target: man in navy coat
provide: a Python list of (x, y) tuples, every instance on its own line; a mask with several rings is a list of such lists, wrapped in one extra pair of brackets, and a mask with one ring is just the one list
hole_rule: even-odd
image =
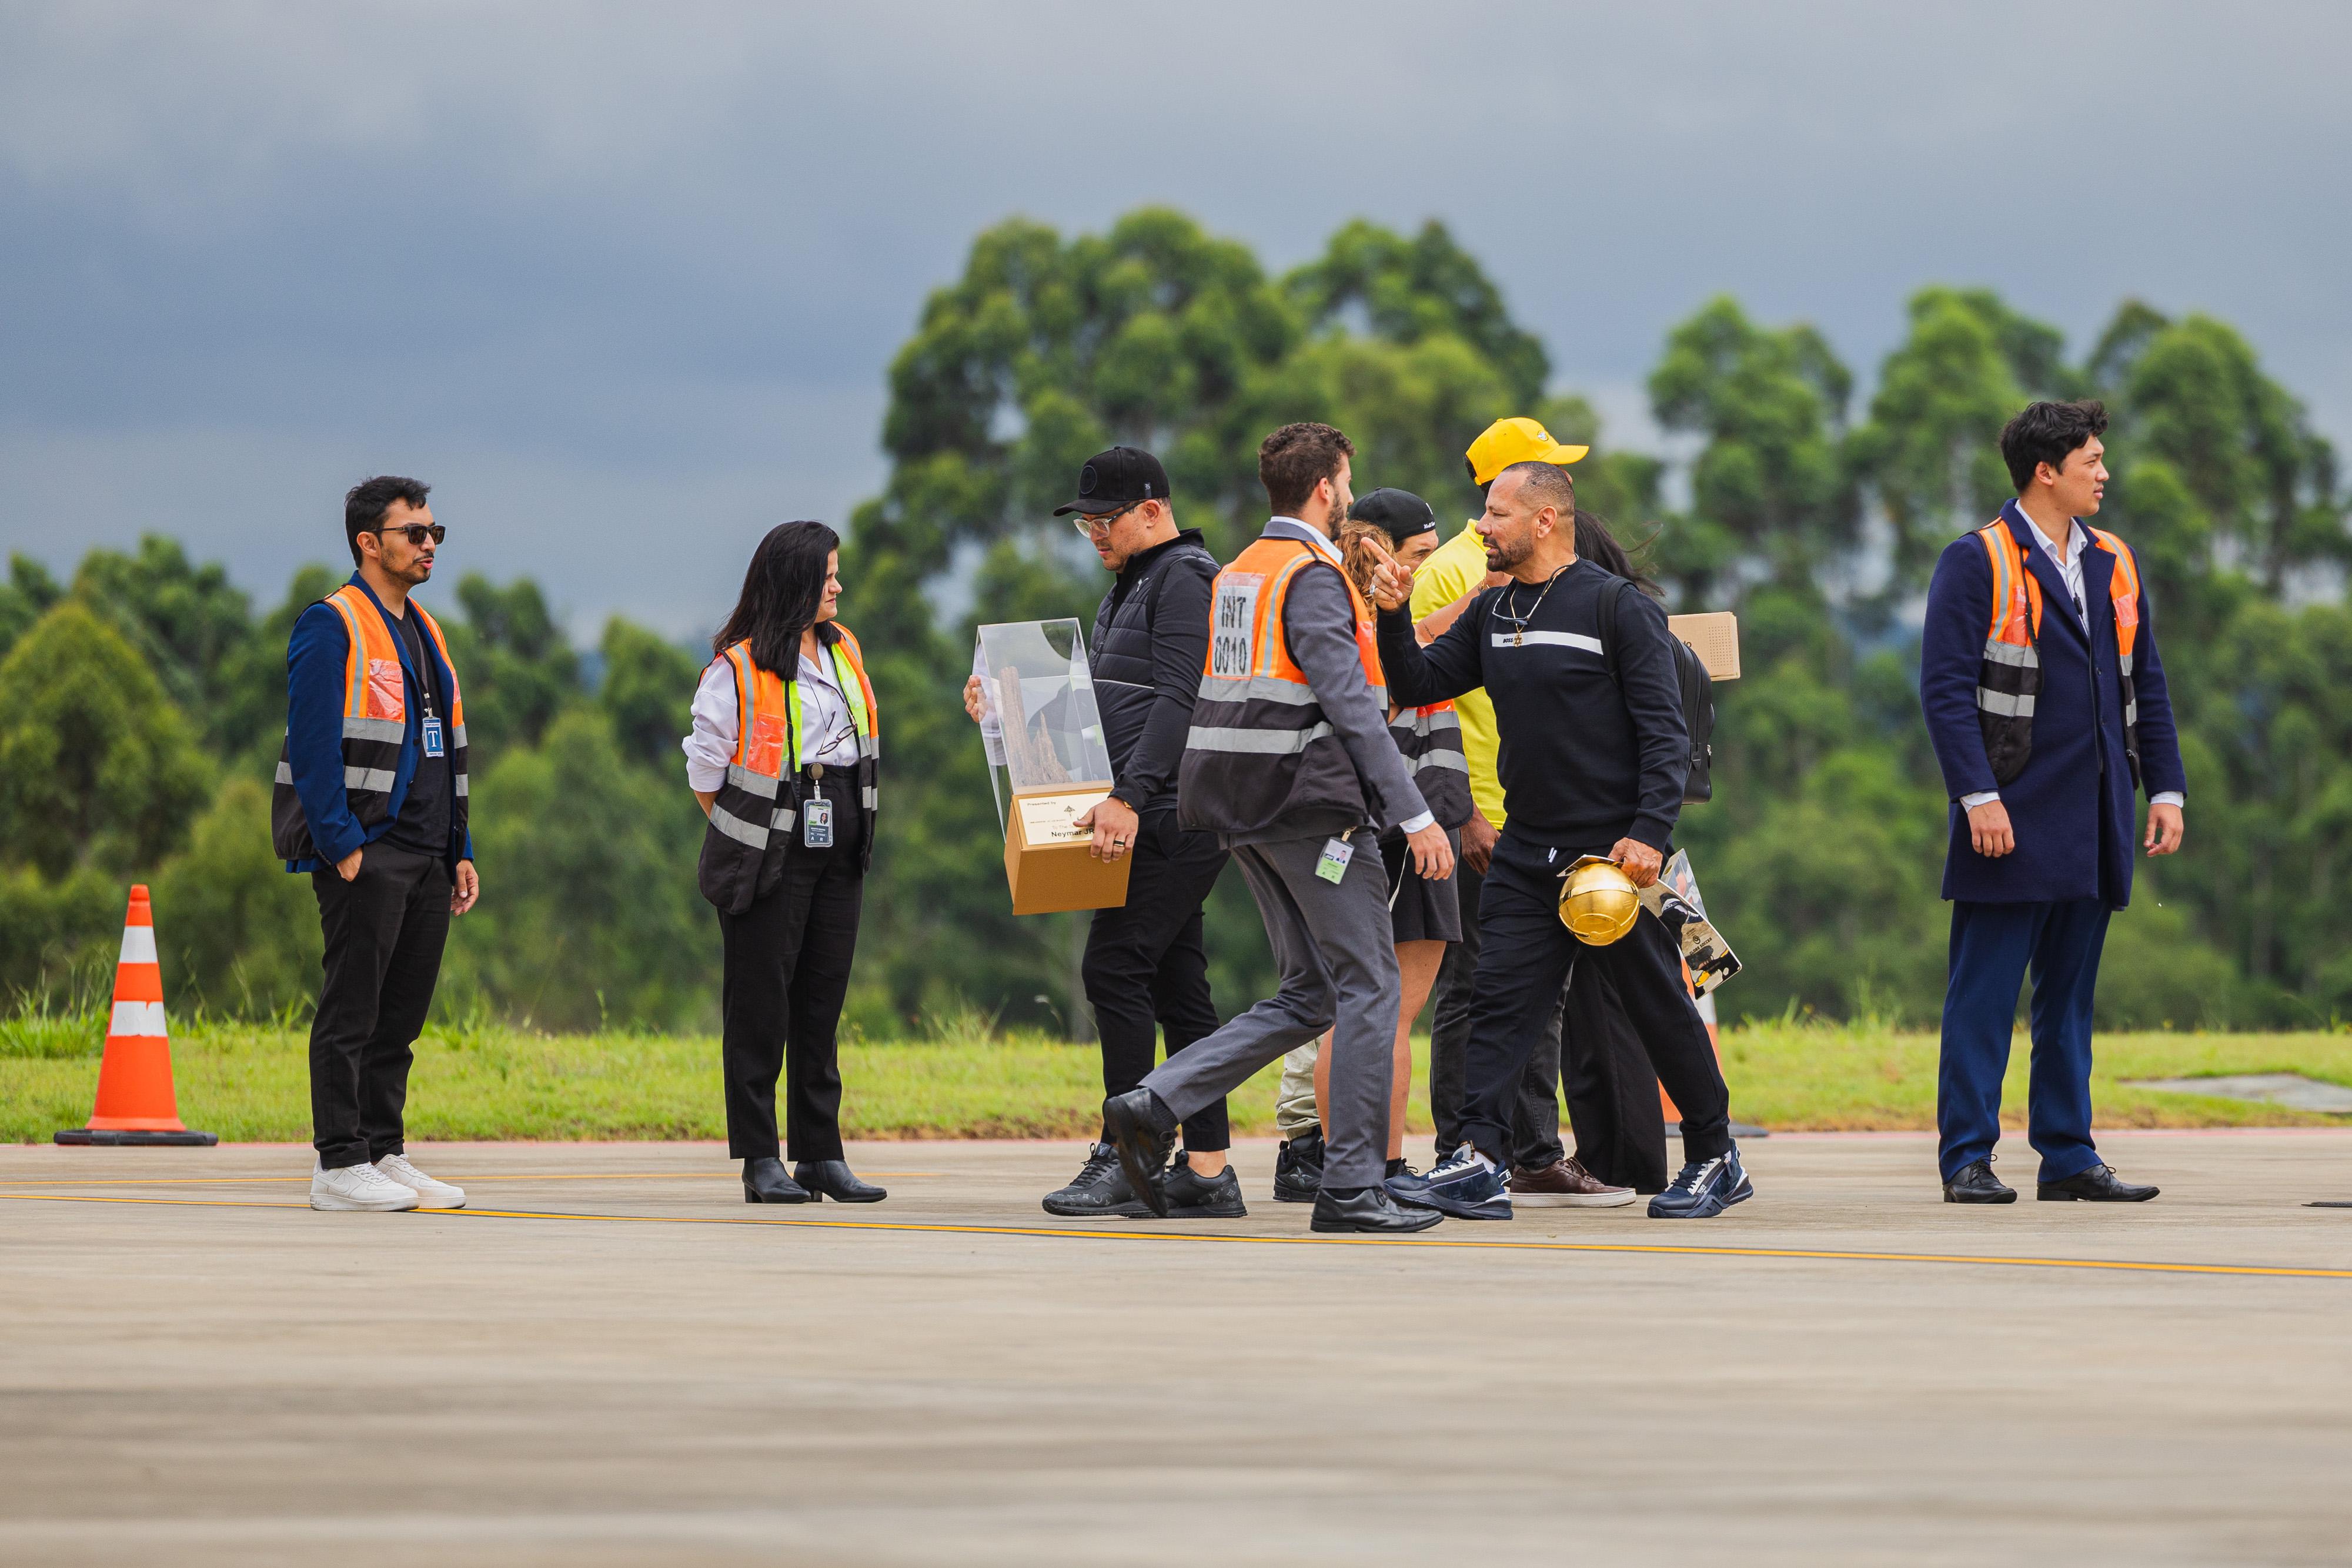
[(2147, 599), (2128, 547), (2081, 521), (2099, 511), (2105, 483), (2103, 405), (2035, 402), (2003, 428), (2000, 450), (2019, 494), (1991, 524), (1948, 545), (1932, 577), (1923, 635), (1921, 690), (1927, 722), (1953, 805), (1943, 895), (1953, 906), (1937, 1103), (1940, 1168), (1947, 1202), (2010, 1203), (2017, 1195), (1991, 1172), (2002, 1087), (2021, 983), (2032, 972), (2029, 1140), (2041, 1157), (2037, 1196), (2044, 1200), (2147, 1201), (2158, 1188), (2124, 1182), (2101, 1160), (2091, 1136), (2092, 1014), (2098, 964), (2110, 914), (2127, 904), (2133, 873), (2135, 789), (2145, 786), (2151, 804), (2141, 844), (2149, 856), (2174, 853), (2182, 840), (2185, 780)]

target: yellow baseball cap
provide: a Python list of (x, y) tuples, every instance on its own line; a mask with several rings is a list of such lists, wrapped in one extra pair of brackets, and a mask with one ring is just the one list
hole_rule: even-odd
[(1496, 420), (1475, 439), (1465, 455), (1473, 483), (1484, 486), (1504, 469), (1519, 462), (1540, 461), (1563, 465), (1575, 463), (1588, 455), (1590, 446), (1559, 444), (1538, 421), (1524, 416)]

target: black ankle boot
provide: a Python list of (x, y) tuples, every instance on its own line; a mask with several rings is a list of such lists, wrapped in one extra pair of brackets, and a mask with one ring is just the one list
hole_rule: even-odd
[(798, 1184), (787, 1175), (779, 1157), (748, 1157), (743, 1164), (743, 1184), (746, 1202), (755, 1204), (800, 1204), (814, 1201), (814, 1195)]
[(869, 1203), (881, 1201), (887, 1196), (885, 1188), (863, 1181), (854, 1174), (844, 1160), (835, 1159), (820, 1161), (801, 1161), (793, 1167), (793, 1178), (813, 1198), (819, 1195), (845, 1203)]

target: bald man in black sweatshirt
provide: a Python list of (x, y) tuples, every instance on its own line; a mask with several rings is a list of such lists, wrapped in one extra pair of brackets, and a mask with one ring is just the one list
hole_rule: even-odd
[[(1503, 470), (1489, 490), (1486, 514), (1475, 525), (1487, 543), (1489, 565), (1512, 580), (1479, 594), (1442, 638), (1420, 647), (1406, 607), (1411, 578), (1397, 568), (1381, 569), (1379, 647), (1392, 701), (1410, 706), (1437, 702), (1483, 685), (1495, 706), (1508, 822), (1495, 850), (1478, 915), (1484, 943), (1474, 983), (1462, 1149), (1416, 1190), (1396, 1196), (1469, 1218), (1507, 1218), (1511, 1105), (1528, 1060), (1574, 963), (1597, 962), (1608, 970), (1660, 1081), (1682, 1111), (1685, 1165), (1650, 1206), (1652, 1218), (1709, 1218), (1753, 1194), (1728, 1132), (1727, 1089), (1684, 979), (1676, 939), (1646, 910), (1618, 942), (1598, 947), (1579, 942), (1559, 919), (1559, 877), (1582, 855), (1616, 860), (1639, 887), (1654, 883), (1661, 869), (1684, 793), (1689, 746), (1664, 612), (1630, 583), (1575, 554), (1573, 484), (1564, 468), (1528, 462)], [(1603, 601), (1614, 595), (1614, 660), (1604, 640)]]

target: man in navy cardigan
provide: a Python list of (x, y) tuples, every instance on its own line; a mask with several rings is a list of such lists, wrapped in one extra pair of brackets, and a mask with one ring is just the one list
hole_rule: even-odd
[(2134, 789), (2144, 783), (2151, 804), (2141, 844), (2149, 856), (2172, 854), (2181, 843), (2185, 781), (2148, 601), (2126, 547), (2079, 520), (2098, 512), (2108, 474), (2102, 462), (2106, 415), (2097, 402), (2028, 406), (2000, 434), (2001, 453), (2019, 493), (1990, 527), (1949, 544), (1933, 573), (1923, 634), (1921, 691), (1927, 727), (1953, 803), (1943, 896), (1954, 904), (1938, 1089), (1939, 1163), (1947, 1202), (2011, 1203), (2017, 1195), (1990, 1170), (2019, 990), (2030, 967), (2033, 981), (2028, 1138), (2041, 1157), (2037, 1195), (2042, 1200), (2147, 1201), (2158, 1189), (2124, 1182), (2101, 1160), (2091, 1136), (2092, 1011), (2098, 964), (2110, 914), (2127, 904), (2133, 873)]
[(310, 872), (321, 918), (323, 976), (309, 1042), (315, 1149), (310, 1207), (339, 1211), (464, 1207), (463, 1189), (425, 1175), (404, 1154), (404, 1108), (413, 1050), (433, 998), (450, 919), (473, 908), (479, 892), (468, 822), (467, 743), (460, 686), (437, 628), (410, 591), (429, 580), (445, 531), (427, 507), (428, 486), (409, 477), (376, 476), (346, 495), (346, 540), (357, 569), (347, 585), (301, 612), (289, 639), (287, 735), (273, 797), (273, 840), (289, 872)]

